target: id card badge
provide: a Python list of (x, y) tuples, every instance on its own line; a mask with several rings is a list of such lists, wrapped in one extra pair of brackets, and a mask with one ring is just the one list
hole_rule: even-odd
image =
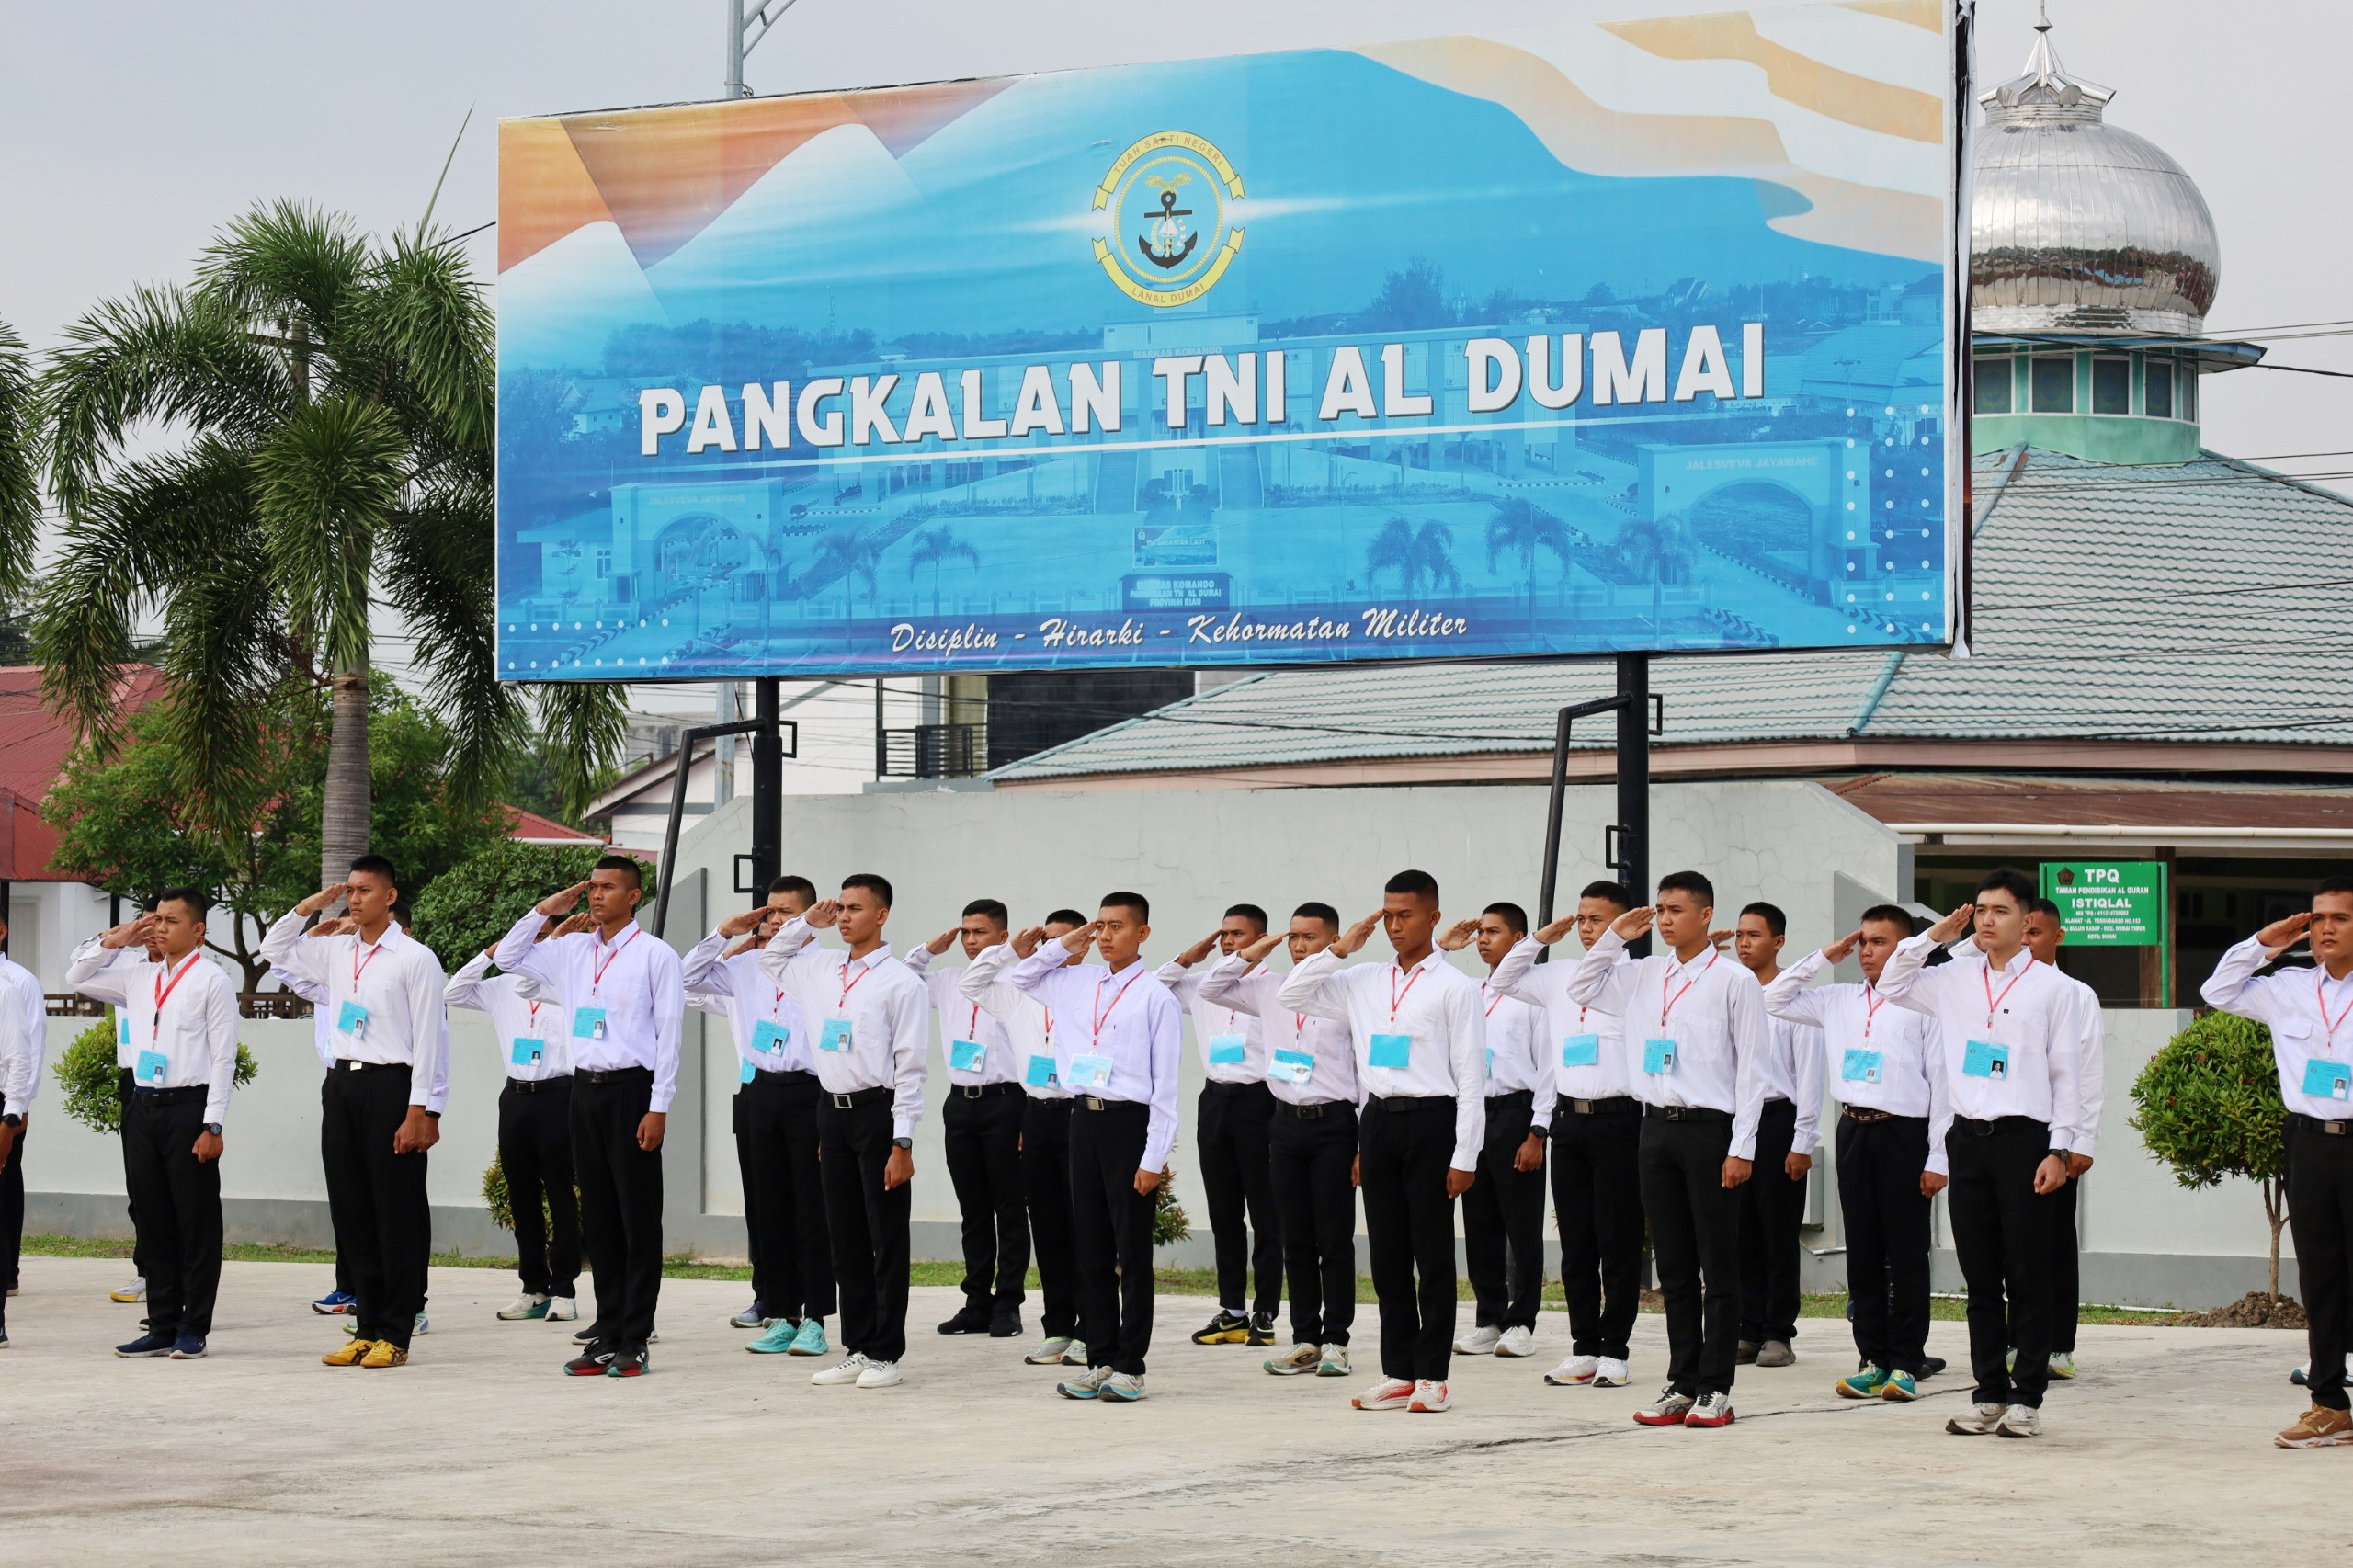
[(119, 1012), (117, 1016), (117, 1048), (128, 1048), (131, 1043), (131, 1027), (127, 1012)]
[(600, 1007), (584, 1007), (575, 1009), (573, 1018), (572, 1035), (575, 1039), (601, 1040), (607, 1037), (606, 1010)]
[(753, 1049), (756, 1051), (774, 1055), (782, 1054), (790, 1039), (790, 1030), (769, 1020), (760, 1020), (756, 1025)]
[(851, 1021), (844, 1018), (830, 1018), (824, 1021), (819, 1046), (821, 1050), (831, 1052), (846, 1052), (851, 1050), (853, 1036)]
[(543, 1061), (545, 1048), (543, 1040), (525, 1037), (516, 1037), (511, 1043), (510, 1061), (513, 1065), (536, 1068)]
[(1040, 1089), (1060, 1087), (1054, 1059), (1050, 1055), (1033, 1054), (1029, 1057), (1023, 1082), (1029, 1086)]
[(1643, 1072), (1652, 1074), (1671, 1074), (1676, 1069), (1677, 1059), (1677, 1044), (1672, 1039), (1654, 1038), (1646, 1040), (1644, 1049)]
[(967, 1040), (958, 1040), (950, 1042), (949, 1062), (951, 1068), (957, 1071), (977, 1073), (983, 1070), (985, 1062), (986, 1049), (982, 1043)]
[(1219, 1035), (1211, 1037), (1208, 1060), (1211, 1065), (1240, 1065), (1245, 1062), (1246, 1037), (1240, 1035)]
[(740, 1074), (739, 1083), (749, 1084), (755, 1080), (756, 1070), (751, 1062), (744, 1059), (740, 1063)]
[(368, 1008), (353, 1000), (346, 1000), (340, 1006), (336, 1027), (338, 1031), (357, 1040), (365, 1040), (369, 1018)]
[(1599, 1040), (1598, 1033), (1571, 1034), (1563, 1037), (1561, 1058), (1563, 1066), (1568, 1068), (1598, 1066)]
[(1850, 1047), (1844, 1052), (1841, 1076), (1844, 1081), (1877, 1084), (1881, 1080), (1882, 1054), (1880, 1051)]
[(1411, 1036), (1404, 1034), (1372, 1034), (1369, 1043), (1368, 1063), (1370, 1067), (1402, 1071), (1409, 1068)]
[(150, 1087), (162, 1087), (168, 1063), (165, 1055), (151, 1050), (142, 1050), (139, 1052), (135, 1071), (135, 1081)]
[(1965, 1075), (2001, 1081), (2006, 1080), (2011, 1048), (2006, 1045), (1972, 1040), (1966, 1042), (1963, 1070)]
[(2313, 1058), (2307, 1062), (2302, 1092), (2309, 1096), (2344, 1101), (2353, 1098), (2353, 1066)]
[(1080, 1055), (1071, 1059), (1072, 1085), (1073, 1088), (1101, 1089), (1108, 1087), (1112, 1067), (1111, 1057), (1101, 1055)]
[(1312, 1053), (1293, 1050), (1279, 1048), (1273, 1052), (1267, 1075), (1270, 1081), (1280, 1081), (1301, 1085), (1308, 1083), (1313, 1072), (1314, 1058)]

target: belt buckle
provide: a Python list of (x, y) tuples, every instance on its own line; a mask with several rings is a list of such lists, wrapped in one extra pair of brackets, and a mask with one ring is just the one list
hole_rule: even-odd
[(1087, 1109), (1100, 1111), (1106, 1108), (1106, 1101), (1097, 1096), (1085, 1096), (1080, 1097)]
[(986, 1085), (957, 1085), (964, 1098), (975, 1100), (983, 1096), (983, 1090)]
[(2333, 1136), (2345, 1136), (2349, 1124), (2342, 1120), (2332, 1120), (2320, 1123), (2325, 1133)]
[(365, 1064), (357, 1060), (347, 1060), (346, 1064), (347, 1071), (360, 1071)]
[(1574, 1114), (1589, 1115), (1594, 1114), (1595, 1102), (1589, 1099), (1574, 1098), (1570, 1102)]
[(830, 1098), (834, 1108), (847, 1110), (854, 1108), (852, 1095), (836, 1093), (831, 1095)]

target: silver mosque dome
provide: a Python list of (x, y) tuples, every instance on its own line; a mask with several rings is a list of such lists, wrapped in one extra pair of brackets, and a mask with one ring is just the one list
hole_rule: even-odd
[(1975, 139), (1972, 221), (1972, 325), (1976, 332), (2186, 335), (2198, 334), (2218, 290), (2220, 252), (2213, 219), (2198, 187), (2167, 154), (2142, 137), (2104, 122), (2103, 112), (2114, 91), (2067, 76), (2052, 50), (2046, 18), (2023, 74), (1979, 96), (1985, 116)]

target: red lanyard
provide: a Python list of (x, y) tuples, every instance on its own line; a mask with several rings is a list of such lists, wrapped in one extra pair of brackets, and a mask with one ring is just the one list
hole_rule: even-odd
[(1108, 1008), (1101, 1008), (1099, 1002), (1103, 984), (1098, 983), (1097, 991), (1097, 1007), (1093, 1019), (1093, 1040), (1098, 1051), (1101, 1028), (1116, 1011), (1119, 1004), (1142, 972), (1140, 962), (1136, 967), (1136, 971), (1113, 997)]
[[(1504, 997), (1504, 994), (1497, 990), (1486, 1006), (1484, 1016), (1491, 1019), (1493, 1013)], [(1487, 983), (1482, 982), (1483, 992), (1487, 989)]]
[[(160, 1029), (160, 1015), (163, 1005), (190, 970), (199, 954), (191, 952), (166, 986), (164, 983), (164, 973), (160, 971), (154, 978), (154, 1006), (153, 1009), (154, 1028)], [(164, 972), (170, 972), (167, 965)]]
[[(1676, 991), (1671, 997), (1666, 994), (1666, 986), (1673, 980), (1674, 971), (1670, 970), (1662, 979), (1662, 998), (1661, 1028), (1666, 1027), (1673, 1008), (1696, 983), (1696, 978), (1685, 982), (1680, 990)], [(1701, 970), (1701, 977), (1711, 969), (1720, 955), (1711, 949), (1707, 965)]]
[(542, 1004), (536, 1000), (528, 1000), (528, 1006), (529, 1009), (529, 1021), (528, 1027), (536, 1028), (536, 1013)]
[(1402, 991), (1397, 986), (1397, 977), (1400, 971), (1392, 965), (1391, 977), (1392, 994), (1391, 1016), (1390, 1022), (1394, 1026), (1399, 1007), (1423, 971), (1422, 968), (1418, 966), (1405, 983)]
[(592, 994), (596, 994), (600, 986), (602, 976), (626, 948), (632, 943), (642, 929), (633, 926), (629, 937), (617, 947), (611, 948), (601, 961), (592, 960), (594, 966), (592, 977)]
[(1996, 1009), (2033, 965), (2035, 961), (2029, 954), (2026, 962), (2009, 981), (1998, 997), (1992, 991), (1990, 980), (1992, 967), (1989, 961), (1981, 971), (1988, 1004), (1986, 1027), (1991, 1031)]
[(1045, 1007), (1041, 1006), (1044, 1021), (1044, 1040), (1050, 1049), (1052, 1041), (1053, 1025), (1053, 1018), (1051, 1007)]
[(2316, 1000), (2325, 1028), (2325, 1045), (2333, 1045), (2333, 1038), (2336, 1028), (2344, 1023), (2347, 1017), (2353, 1017), (2353, 999), (2349, 999), (2346, 1006), (2333, 1021), (2329, 1017), (2325, 1001), (2325, 986), (2326, 975), (2324, 970), (2316, 978)]
[(1885, 999), (1877, 993), (1873, 985), (1866, 983), (1867, 1012), (1864, 1037), (1867, 1040), (1870, 1036), (1872, 1025), (1876, 1013), (1884, 1004)]
[(847, 997), (859, 983), (873, 971), (870, 964), (860, 968), (856, 977), (851, 978), (847, 972), (855, 960), (846, 958), (843, 966), (843, 982), (837, 1004), (837, 1013), (846, 1009)]
[(356, 942), (352, 950), (353, 963), (352, 988), (356, 995), (360, 978), (365, 969), (381, 950), (381, 939), (376, 945), (368, 949), (366, 959), (361, 958), (359, 946)]
[(977, 1031), (977, 1017), (979, 1009), (977, 1003), (972, 1003), (971, 1012), (971, 1017), (968, 1022), (968, 1037), (976, 1037)]

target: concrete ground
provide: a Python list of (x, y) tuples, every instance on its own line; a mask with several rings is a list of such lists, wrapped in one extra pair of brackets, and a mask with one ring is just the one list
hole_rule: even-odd
[[(1664, 1324), (1646, 1314), (1634, 1342), (1635, 1386), (1615, 1391), (1547, 1389), (1540, 1373), (1566, 1351), (1564, 1319), (1546, 1313), (1535, 1360), (1457, 1359), (1450, 1414), (1354, 1413), (1347, 1396), (1371, 1382), (1378, 1310), (1361, 1309), (1355, 1379), (1274, 1379), (1257, 1369), (1263, 1352), (1186, 1344), (1209, 1303), (1163, 1296), (1146, 1402), (1115, 1409), (1054, 1398), (1052, 1372), (1019, 1363), (1029, 1342), (937, 1337), (954, 1293), (917, 1289), (904, 1384), (881, 1392), (809, 1387), (805, 1360), (747, 1357), (725, 1318), (747, 1298), (741, 1283), (666, 1280), (651, 1377), (567, 1381), (558, 1327), (494, 1321), (515, 1281), (491, 1270), (435, 1269), (429, 1333), (401, 1370), (331, 1369), (316, 1361), (341, 1335), (303, 1304), (329, 1283), (318, 1266), (229, 1264), (209, 1360), (117, 1360), (108, 1346), (133, 1335), (139, 1310), (105, 1300), (127, 1271), (119, 1261), (27, 1257), (0, 1371), (0, 1554), (12, 1562), (797, 1562), (1125, 1563), (1546, 1562), (2192, 1563), (2312, 1556), (2353, 1543), (2353, 1525), (2313, 1523), (2347, 1485), (2347, 1453), (2277, 1451), (2268, 1438), (2303, 1407), (2285, 1376), (2302, 1353), (2302, 1336), (2261, 1331), (2086, 1327), (2078, 1381), (2055, 1386), (2040, 1441), (1951, 1438), (1940, 1429), (1968, 1391), (1951, 1371), (1913, 1407), (1837, 1401), (1829, 1390), (1853, 1360), (1840, 1324), (1806, 1321), (1793, 1369), (1742, 1372), (1734, 1426), (1717, 1431), (1638, 1429), (1628, 1417), (1662, 1379)], [(1962, 1326), (1938, 1324), (1931, 1347), (1961, 1363)]]

